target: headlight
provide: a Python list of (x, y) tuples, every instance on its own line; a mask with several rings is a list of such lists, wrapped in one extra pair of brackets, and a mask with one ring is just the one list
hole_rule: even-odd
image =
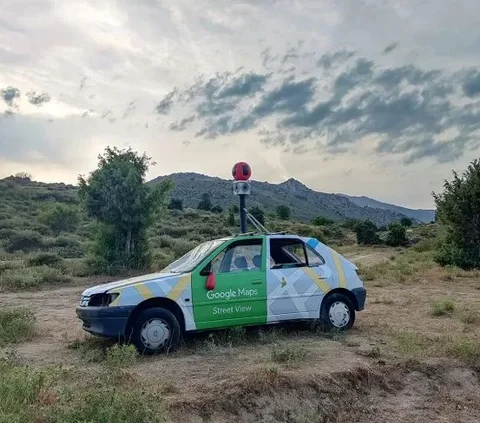
[(90, 298), (90, 296), (82, 296), (80, 302), (80, 306), (83, 307), (84, 307), (88, 306)]
[(102, 293), (100, 294), (94, 294), (90, 296), (82, 296), (80, 302), (81, 307), (91, 306), (96, 307), (103, 307), (107, 306), (116, 299), (120, 295), (117, 293)]

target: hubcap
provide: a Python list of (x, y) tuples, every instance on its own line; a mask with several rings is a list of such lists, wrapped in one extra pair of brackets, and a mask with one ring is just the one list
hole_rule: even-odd
[(333, 325), (338, 328), (343, 328), (349, 323), (350, 319), (350, 311), (348, 307), (345, 303), (341, 302), (335, 302), (330, 306), (329, 315), (330, 320)]
[(169, 325), (163, 320), (159, 319), (151, 319), (143, 324), (140, 335), (141, 335), (141, 339), (144, 345), (149, 348), (154, 350), (163, 347), (167, 343), (170, 338), (171, 333)]

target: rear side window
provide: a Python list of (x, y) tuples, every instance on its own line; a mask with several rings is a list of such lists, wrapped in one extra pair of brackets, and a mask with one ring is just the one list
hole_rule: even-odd
[(323, 265), (325, 264), (325, 261), (322, 256), (307, 244), (306, 247), (306, 253), (309, 267), (313, 267)]

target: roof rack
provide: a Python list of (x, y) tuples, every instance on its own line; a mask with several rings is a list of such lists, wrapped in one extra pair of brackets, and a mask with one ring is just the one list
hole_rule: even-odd
[(254, 231), (246, 233), (241, 233), (234, 235), (236, 236), (240, 236), (263, 235), (284, 235), (288, 233), (284, 231), (280, 232), (270, 232), (250, 213), (248, 211), (245, 207), (244, 210), (246, 214), (246, 216), (257, 230), (258, 231)]

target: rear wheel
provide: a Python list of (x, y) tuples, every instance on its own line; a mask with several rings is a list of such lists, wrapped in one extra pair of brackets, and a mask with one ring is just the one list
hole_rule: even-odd
[(169, 311), (163, 308), (155, 307), (141, 311), (133, 325), (132, 335), (131, 340), (138, 350), (140, 354), (146, 354), (150, 355), (160, 353), (164, 353), (172, 351), (176, 349), (180, 342), (181, 332), (180, 325), (176, 317)]
[(351, 302), (347, 296), (339, 293), (335, 293), (330, 295), (329, 295), (323, 300), (320, 315), (320, 324), (322, 329), (328, 331), (344, 331), (348, 330), (353, 326), (355, 319), (355, 310)]

